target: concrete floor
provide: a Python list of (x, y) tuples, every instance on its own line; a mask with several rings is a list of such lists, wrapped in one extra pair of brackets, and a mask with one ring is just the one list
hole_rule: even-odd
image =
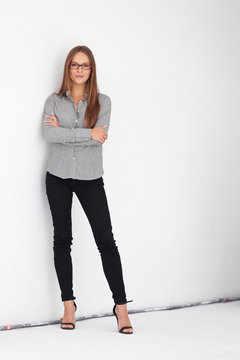
[(128, 314), (134, 329), (133, 335), (125, 335), (117, 332), (117, 324), (115, 316), (86, 320), (76, 322), (76, 329), (71, 331), (61, 330), (59, 324), (30, 328), (9, 330), (0, 332), (0, 351), (1, 359), (28, 360), (43, 360), (68, 359), (97, 360), (102, 359), (106, 360), (135, 359), (190, 360), (240, 360), (240, 301), (212, 304), (174, 310)]

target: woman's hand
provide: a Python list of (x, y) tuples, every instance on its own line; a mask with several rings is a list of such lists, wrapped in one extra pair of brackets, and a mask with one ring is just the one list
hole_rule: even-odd
[(47, 124), (49, 124), (53, 126), (57, 127), (59, 126), (58, 121), (57, 115), (56, 117), (52, 112), (52, 115), (48, 116), (45, 117), (50, 118), (54, 119), (53, 120), (49, 120), (49, 121), (45, 120), (43, 121)]
[(100, 141), (103, 144), (107, 138), (108, 134), (107, 133), (104, 129), (107, 125), (106, 125), (102, 127), (96, 127), (92, 129), (91, 130), (91, 138), (94, 140)]

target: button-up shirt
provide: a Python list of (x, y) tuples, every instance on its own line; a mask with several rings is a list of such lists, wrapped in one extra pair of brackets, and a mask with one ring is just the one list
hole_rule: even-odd
[[(79, 101), (77, 109), (69, 91), (61, 95), (53, 94), (49, 95), (45, 101), (42, 126), (44, 136), (47, 142), (51, 142), (51, 147), (48, 159), (46, 171), (62, 178), (82, 179), (89, 180), (101, 177), (104, 173), (103, 167), (102, 142), (91, 139), (91, 129), (84, 127), (83, 121), (85, 112), (87, 108), (88, 98), (85, 91), (85, 98)], [(100, 104), (100, 110), (97, 121), (94, 127), (107, 125), (104, 130), (108, 133), (110, 120), (111, 108), (111, 100), (109, 96), (99, 92), (98, 96)], [(51, 118), (46, 118), (52, 113), (58, 117), (58, 127), (45, 123), (45, 121), (51, 121)]]

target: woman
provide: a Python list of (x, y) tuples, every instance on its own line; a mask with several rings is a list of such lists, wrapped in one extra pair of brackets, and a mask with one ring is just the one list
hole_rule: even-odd
[(46, 99), (43, 118), (43, 131), (45, 139), (52, 145), (46, 173), (46, 192), (52, 216), (54, 231), (53, 241), (54, 263), (61, 292), (61, 297), (64, 304), (64, 314), (61, 325), (61, 329), (75, 329), (75, 312), (77, 307), (73, 293), (71, 247), (73, 238), (72, 233), (71, 211), (73, 192), (77, 195), (90, 224), (96, 244), (101, 256), (103, 269), (114, 300), (113, 314), (117, 317), (118, 332), (129, 334), (133, 332), (128, 315), (126, 303), (134, 300), (127, 301), (124, 284), (120, 256), (113, 236), (110, 215), (104, 187), (102, 159), (102, 146), (108, 137), (111, 108), (111, 102), (110, 97), (98, 91), (95, 60), (90, 49), (85, 46), (77, 46), (70, 50), (65, 62), (63, 79), (60, 91), (52, 94)]

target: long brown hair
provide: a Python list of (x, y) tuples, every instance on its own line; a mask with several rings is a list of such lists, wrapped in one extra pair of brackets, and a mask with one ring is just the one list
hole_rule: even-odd
[(68, 90), (70, 91), (71, 80), (69, 74), (70, 69), (70, 65), (75, 54), (81, 51), (87, 55), (89, 59), (91, 70), (90, 74), (85, 86), (85, 91), (87, 92), (88, 100), (88, 105), (85, 114), (84, 119), (86, 128), (93, 128), (97, 121), (100, 110), (100, 104), (98, 98), (99, 91), (97, 83), (96, 70), (96, 66), (94, 57), (91, 50), (86, 46), (80, 46), (80, 45), (71, 49), (68, 54), (65, 61), (63, 78), (60, 90), (57, 94), (55, 91), (55, 94), (60, 95), (64, 93)]

